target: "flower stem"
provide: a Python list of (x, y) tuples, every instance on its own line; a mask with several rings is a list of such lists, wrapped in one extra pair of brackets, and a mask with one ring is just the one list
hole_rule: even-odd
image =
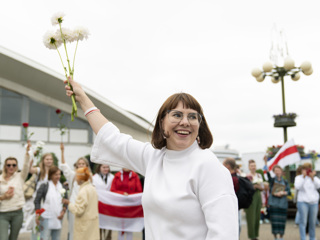
[(60, 53), (56, 45), (57, 44), (54, 44), (59, 55), (62, 65), (64, 69), (66, 78), (67, 78), (67, 71), (65, 67)]
[[(63, 41), (64, 46), (67, 59), (68, 66), (69, 72), (69, 74), (73, 80), (73, 72), (71, 68), (70, 61), (68, 55), (66, 44), (66, 41), (62, 31), (61, 22), (59, 22), (61, 37)], [(77, 109), (75, 97), (75, 94), (74, 94), (71, 96), (72, 104), (71, 121), (74, 121), (74, 116), (77, 116)], [(73, 89), (68, 79), (67, 77), (68, 86), (70, 86), (71, 88), (72, 91)], [(66, 68), (64, 68), (66, 72), (67, 75), (67, 73)]]
[(75, 58), (76, 54), (79, 40), (77, 40), (76, 47), (75, 49), (73, 63), (72, 72), (74, 72), (74, 70)]

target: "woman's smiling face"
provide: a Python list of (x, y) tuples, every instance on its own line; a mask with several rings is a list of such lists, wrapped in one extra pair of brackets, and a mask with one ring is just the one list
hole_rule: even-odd
[(182, 120), (176, 123), (172, 123), (169, 119), (169, 113), (162, 119), (162, 128), (164, 131), (166, 137), (167, 135), (167, 149), (174, 150), (179, 150), (177, 151), (183, 150), (189, 147), (193, 144), (196, 139), (198, 135), (199, 127), (200, 123), (193, 125), (191, 125), (188, 119), (188, 114), (197, 114), (197, 111), (189, 108), (185, 108), (182, 102), (179, 102), (176, 108), (170, 110), (173, 111), (178, 111), (184, 114)]

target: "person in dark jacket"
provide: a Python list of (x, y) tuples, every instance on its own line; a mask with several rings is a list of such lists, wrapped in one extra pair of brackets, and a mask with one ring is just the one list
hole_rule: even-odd
[[(60, 238), (63, 217), (66, 211), (66, 206), (62, 206), (62, 200), (66, 195), (66, 191), (60, 182), (61, 172), (59, 168), (55, 166), (51, 166), (49, 170), (48, 177), (48, 183), (43, 183), (40, 187), (34, 200), (36, 213), (38, 209), (44, 209), (44, 212), (40, 215), (36, 214), (36, 223), (40, 230), (40, 239), (46, 239), (59, 240)], [(41, 206), (41, 200), (43, 200), (43, 204)]]
[[(272, 170), (276, 177), (271, 177), (267, 167), (267, 172), (270, 192), (268, 200), (270, 218), (272, 227), (272, 233), (276, 239), (283, 240), (283, 235), (284, 235), (287, 216), (288, 203), (287, 198), (288, 195), (291, 195), (290, 187), (287, 181), (283, 179), (283, 169), (278, 165), (274, 165)], [(267, 159), (265, 156), (264, 160), (266, 165), (267, 165)], [(279, 238), (276, 236), (279, 235)]]

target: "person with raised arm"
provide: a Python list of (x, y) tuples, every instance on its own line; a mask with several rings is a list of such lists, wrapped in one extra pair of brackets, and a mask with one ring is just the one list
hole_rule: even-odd
[[(70, 187), (70, 191), (69, 193), (70, 197), (69, 199), (71, 203), (74, 203), (76, 199), (78, 193), (80, 189), (80, 187), (77, 182), (75, 177), (76, 175), (75, 170), (71, 169), (69, 165), (66, 163), (64, 154), (65, 148), (63, 143), (60, 144), (61, 156), (61, 162), (60, 166), (59, 166), (63, 173)], [(68, 240), (72, 240), (73, 239), (74, 229), (74, 215), (69, 210), (68, 212), (68, 226), (69, 230), (68, 235)], [(80, 157), (75, 163), (76, 169), (85, 167), (89, 167), (88, 168), (90, 172), (89, 164), (88, 160), (84, 157)]]
[(130, 169), (146, 177), (142, 202), (144, 213), (146, 239), (155, 240), (161, 239), (180, 240), (212, 240), (233, 240), (238, 239), (238, 205), (230, 173), (220, 162), (210, 149), (213, 139), (201, 106), (194, 97), (186, 93), (180, 93), (174, 94), (167, 99), (161, 107), (158, 114), (152, 135), (151, 143), (143, 143), (134, 139), (128, 135), (121, 133), (117, 127), (106, 119), (94, 105), (77, 82), (69, 78), (72, 88), (66, 84), (66, 94), (70, 96), (75, 93), (75, 98), (80, 104), (93, 130), (97, 135), (91, 154), (91, 160), (96, 163), (112, 165), (117, 167)]
[(99, 240), (99, 229), (98, 206), (98, 198), (95, 187), (91, 184), (91, 172), (87, 166), (83, 168), (78, 168), (76, 171), (76, 180), (80, 188), (79, 192), (74, 203), (72, 203), (67, 199), (62, 200), (63, 204), (69, 205), (69, 209), (75, 217), (74, 228), (74, 240)]
[(316, 230), (315, 232), (316, 227), (317, 217), (319, 209), (319, 194), (318, 190), (320, 187), (320, 179), (316, 175), (316, 171), (312, 167), (312, 163), (307, 162), (302, 165), (301, 174), (296, 176), (294, 183), (295, 188), (299, 191), (297, 198), (297, 206), (299, 217), (299, 224), (300, 240), (306, 240), (306, 228), (308, 222), (309, 240), (316, 240)]
[[(287, 195), (291, 195), (290, 186), (287, 180), (283, 179), (283, 169), (278, 165), (274, 165), (272, 170), (275, 175), (276, 176), (272, 177), (271, 176), (268, 169), (266, 166), (270, 192), (268, 200), (269, 209), (270, 217), (272, 228), (272, 233), (276, 239), (283, 240), (285, 229), (287, 217), (288, 204)], [(264, 157), (265, 165), (267, 166), (267, 156)], [(279, 238), (276, 236), (279, 235)]]
[[(3, 167), (3, 171), (0, 177), (0, 239), (6, 240), (7, 239), (14, 240), (18, 239), (19, 232), (22, 226), (23, 220), (23, 213), (22, 209), (25, 203), (25, 200), (23, 192), (23, 186), (26, 179), (28, 175), (30, 156), (29, 151), (31, 146), (30, 141), (28, 141), (22, 170), (20, 173), (18, 170), (18, 160), (14, 157), (10, 157), (6, 158)], [(8, 230), (10, 230), (10, 235), (8, 231)]]
[(38, 166), (33, 166), (33, 159), (31, 159), (29, 173), (31, 174), (35, 174), (36, 176), (36, 188), (31, 198), (27, 200), (25, 207), (24, 208), (26, 214), (27, 212), (28, 218), (27, 217), (26, 220), (27, 230), (31, 229), (31, 240), (37, 240), (38, 238), (38, 234), (35, 228), (36, 227), (35, 216), (35, 208), (34, 201), (38, 190), (41, 185), (48, 182), (48, 174), (49, 170), (54, 164), (53, 157), (51, 153), (44, 153), (41, 157), (40, 161)]

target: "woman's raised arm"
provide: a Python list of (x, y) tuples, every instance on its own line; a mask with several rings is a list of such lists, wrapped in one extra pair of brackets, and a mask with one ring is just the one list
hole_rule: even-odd
[[(74, 94), (75, 94), (75, 98), (77, 102), (79, 102), (80, 105), (82, 109), (85, 113), (89, 110), (94, 107), (93, 103), (86, 94), (79, 83), (75, 82), (71, 77), (69, 77), (69, 81), (71, 85), (73, 90), (71, 90), (71, 87), (67, 85), (67, 79), (65, 82), (66, 86), (65, 87), (66, 91), (66, 95), (70, 97)], [(91, 113), (88, 113), (86, 116), (90, 125), (95, 133), (97, 134), (103, 125), (107, 123), (109, 121), (99, 112), (101, 111), (95, 111)]]

